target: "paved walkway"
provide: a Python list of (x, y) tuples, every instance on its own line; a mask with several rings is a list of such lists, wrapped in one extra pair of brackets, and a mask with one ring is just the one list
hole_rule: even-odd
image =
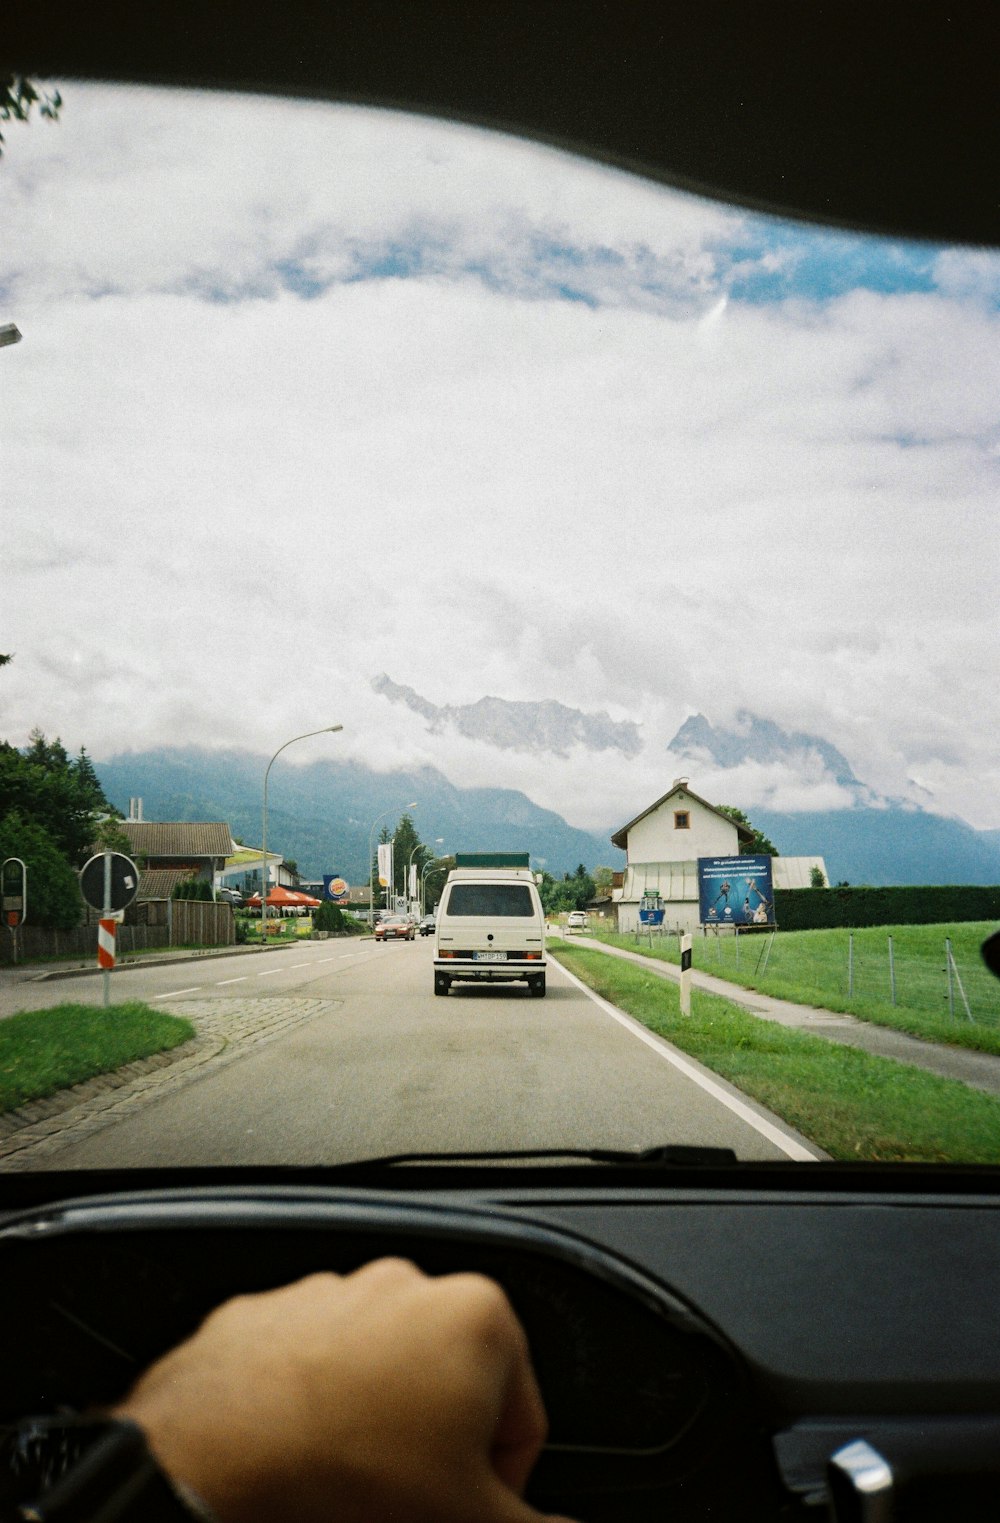
[[(693, 986), (726, 999), (758, 1017), (808, 1032), (816, 1036), (867, 1051), (878, 1056), (890, 1058), (957, 1081), (1000, 1097), (1000, 1056), (924, 1041), (894, 1029), (859, 1020), (853, 1016), (816, 1007), (800, 1005), (736, 985), (702, 971), (692, 971)], [(677, 966), (588, 938), (566, 938), (576, 945), (582, 945), (638, 964), (657, 975), (679, 983), (680, 971)]]
[(58, 1165), (58, 1152), (180, 1084), (190, 1082), (235, 1060), (255, 1047), (342, 1005), (339, 1000), (278, 997), (261, 999), (191, 1000), (173, 1008), (193, 1023), (197, 1036), (174, 1049), (145, 1058), (0, 1115), (0, 1169), (6, 1172)]

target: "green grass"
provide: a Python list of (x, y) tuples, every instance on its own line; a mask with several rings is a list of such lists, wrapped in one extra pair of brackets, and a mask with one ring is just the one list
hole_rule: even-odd
[[(931, 1041), (1000, 1054), (1000, 981), (993, 978), (980, 960), (979, 945), (996, 928), (988, 922), (945, 925), (883, 927), (848, 930), (816, 930), (776, 933), (768, 953), (768, 935), (693, 937), (692, 960), (696, 969), (789, 1001), (850, 1013), (860, 1019), (895, 1028)], [(636, 942), (635, 937), (600, 931), (594, 939), (679, 964), (678, 939), (669, 936)], [(945, 938), (951, 939), (953, 954), (973, 1017), (968, 1018), (957, 982), (953, 984), (954, 1016), (949, 1012)], [(893, 938), (897, 1004), (891, 1004), (888, 953), (888, 936)], [(848, 984), (849, 935), (853, 935), (853, 993)]]
[(104, 1008), (81, 1004), (67, 1003), (44, 1010), (18, 1013), (0, 1022), (0, 1113), (15, 1109), (31, 1100), (43, 1098), (59, 1090), (157, 1052), (174, 1048), (196, 1035), (190, 1022), (135, 1001)]
[(565, 941), (550, 940), (547, 949), (595, 991), (759, 1101), (835, 1159), (898, 1162), (1000, 1163), (1000, 1100), (923, 1071), (756, 1018), (723, 999), (693, 990), (691, 1017), (681, 1017), (677, 985), (641, 967)]

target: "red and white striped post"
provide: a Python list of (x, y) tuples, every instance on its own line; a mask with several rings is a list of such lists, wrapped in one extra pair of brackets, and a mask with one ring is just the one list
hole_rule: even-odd
[(103, 918), (99, 920), (98, 933), (98, 963), (101, 968), (108, 971), (112, 970), (115, 965), (116, 943), (116, 920)]

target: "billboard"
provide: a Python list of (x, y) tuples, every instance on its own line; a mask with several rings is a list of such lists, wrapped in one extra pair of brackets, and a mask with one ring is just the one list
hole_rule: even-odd
[(698, 858), (699, 902), (699, 918), (702, 925), (762, 926), (774, 924), (774, 898), (772, 880), (772, 858), (767, 855)]
[(349, 884), (342, 876), (333, 874), (323, 874), (323, 898), (341, 905), (349, 903)]

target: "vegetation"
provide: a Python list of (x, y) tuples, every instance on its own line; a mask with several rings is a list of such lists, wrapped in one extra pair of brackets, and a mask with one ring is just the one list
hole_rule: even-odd
[(0, 1112), (8, 1111), (82, 1081), (190, 1040), (196, 1034), (190, 1022), (137, 1002), (128, 1002), (108, 1008), (68, 1003), (42, 1011), (20, 1012), (0, 1022)]
[(207, 880), (199, 878), (193, 878), (179, 881), (174, 887), (171, 894), (171, 899), (178, 900), (209, 902), (213, 900), (212, 886)]
[(329, 901), (323, 901), (312, 913), (312, 930), (323, 931), (334, 934), (358, 934), (368, 929), (352, 916), (344, 913), (341, 907)]
[[(0, 75), (0, 121), (29, 121), (33, 107), (37, 106), (40, 117), (56, 121), (63, 103), (58, 90), (51, 93), (40, 92), (35, 83), (26, 76), (15, 75)], [(0, 133), (0, 155), (3, 151), (4, 136)], [(0, 658), (0, 664), (4, 664), (7, 658)]]
[(58, 738), (51, 742), (37, 729), (23, 752), (6, 742), (0, 742), (0, 860), (13, 855), (24, 860), (28, 873), (28, 915), (31, 923), (66, 930), (79, 922), (82, 904), (75, 873), (95, 850), (124, 850), (128, 846), (115, 814), (104, 794), (85, 748), (71, 758)]
[(543, 909), (547, 916), (584, 908), (596, 895), (595, 881), (581, 862), (573, 874), (566, 873), (561, 881), (556, 880), (551, 874), (543, 873), (539, 891)]
[(691, 1017), (681, 1017), (677, 985), (642, 968), (565, 941), (549, 942), (550, 951), (595, 991), (756, 1099), (836, 1159), (882, 1161), (1000, 1163), (1000, 1100), (946, 1079), (757, 1018), (719, 998), (693, 990)]
[(720, 812), (726, 815), (735, 822), (754, 832), (752, 841), (740, 843), (739, 851), (740, 855), (762, 855), (779, 856), (778, 849), (763, 832), (756, 828), (742, 810), (733, 806), (718, 806)]
[(783, 931), (844, 927), (893, 926), (1000, 920), (1000, 887), (952, 885), (857, 887), (839, 883), (834, 889), (814, 885), (815, 891), (807, 894), (797, 890), (775, 890), (775, 916)]
[[(926, 1040), (1000, 1054), (1000, 986), (982, 965), (978, 947), (993, 928), (991, 923), (932, 926), (900, 926), (853, 931), (777, 932), (772, 939), (762, 934), (693, 938), (692, 965), (697, 969), (796, 1003), (843, 1011), (876, 1024), (893, 1027)], [(650, 948), (615, 932), (598, 932), (596, 939), (676, 964), (680, 961), (679, 944), (674, 937), (660, 937)], [(945, 939), (950, 939), (958, 977), (951, 980), (954, 1015), (950, 1014), (948, 973), (945, 957)], [(897, 1004), (891, 1004), (889, 941), (891, 935)], [(963, 989), (973, 1016), (966, 1017)]]

